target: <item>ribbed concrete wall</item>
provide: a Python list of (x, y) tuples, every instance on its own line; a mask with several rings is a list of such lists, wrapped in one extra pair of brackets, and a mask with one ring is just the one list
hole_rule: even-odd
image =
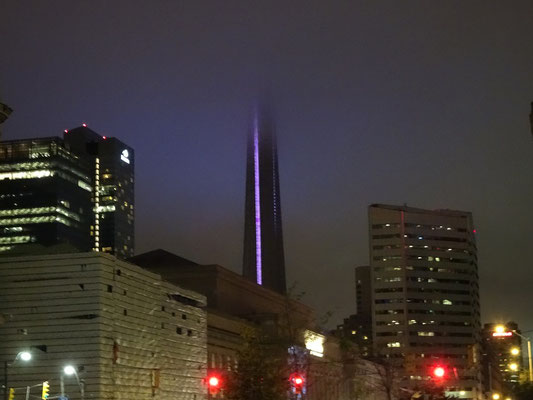
[[(205, 305), (205, 297), (162, 281), (157, 275), (103, 253), (83, 253), (79, 254), (34, 257), (0, 258), (0, 314), (4, 314), (4, 323), (0, 327), (0, 356), (2, 360), (13, 360), (18, 352), (34, 346), (46, 346), (46, 352), (34, 349), (31, 362), (18, 361), (10, 367), (10, 386), (20, 388), (47, 380), (51, 383), (50, 397), (60, 393), (59, 375), (64, 364), (74, 364), (79, 370), (79, 376), (85, 383), (86, 399), (168, 399), (201, 400), (206, 398), (206, 390), (202, 380), (205, 376), (207, 359), (206, 316), (201, 306)], [(65, 377), (65, 392), (73, 400), (81, 397), (74, 377)], [(22, 389), (16, 389), (16, 399), (24, 398)], [(40, 395), (39, 387), (32, 389), (32, 394)]]

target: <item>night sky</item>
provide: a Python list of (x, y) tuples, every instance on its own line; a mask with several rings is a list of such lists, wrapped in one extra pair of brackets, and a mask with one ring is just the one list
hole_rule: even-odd
[(303, 299), (322, 313), (333, 310), (332, 326), (355, 310), (354, 266), (368, 264), (367, 206), (372, 203), (405, 204), (425, 208), (447, 208), (473, 211), (477, 232), (483, 322), (515, 319), (523, 330), (533, 329), (532, 301), (533, 261), (533, 142), (528, 119), (533, 93), (533, 1), (399, 1), (395, 0), (307, 1), (110, 1), (2, 0), (0, 7), (0, 97), (15, 110), (3, 128), (3, 139), (61, 135), (64, 129), (86, 124), (103, 135), (118, 137), (136, 150), (136, 253), (160, 247), (201, 263), (216, 263), (241, 272), (244, 211), (246, 139), (252, 102), (268, 90), (275, 113), (278, 136), (282, 207), (288, 280), (308, 295)]

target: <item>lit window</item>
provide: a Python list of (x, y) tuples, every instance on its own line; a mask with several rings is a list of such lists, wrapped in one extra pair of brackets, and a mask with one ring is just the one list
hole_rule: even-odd
[(388, 344), (387, 342), (387, 347), (391, 348), (400, 347), (401, 347), (401, 346), (400, 342), (389, 342)]
[(444, 305), (451, 305), (453, 304), (452, 301), (445, 299), (442, 301), (443, 306)]

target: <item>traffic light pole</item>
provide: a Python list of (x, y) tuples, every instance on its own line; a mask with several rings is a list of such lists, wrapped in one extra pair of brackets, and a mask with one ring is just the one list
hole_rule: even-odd
[(9, 392), (8, 385), (8, 361), (4, 361), (4, 400), (8, 400), (8, 390)]

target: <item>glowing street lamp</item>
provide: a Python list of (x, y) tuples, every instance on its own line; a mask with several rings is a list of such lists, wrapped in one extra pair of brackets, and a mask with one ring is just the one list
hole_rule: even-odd
[(515, 356), (520, 354), (520, 349), (516, 347), (511, 349), (511, 354)]
[(15, 358), (11, 364), (6, 360), (5, 362), (4, 360), (4, 399), (7, 400), (9, 399), (9, 373), (8, 371), (10, 366), (15, 363), (19, 360), (26, 362), (30, 361), (32, 357), (31, 353), (28, 351), (22, 351), (17, 354)]
[(496, 327), (495, 325), (494, 332), (498, 333), (502, 333), (505, 332), (505, 326), (503, 325), (497, 325)]
[(511, 363), (509, 366), (510, 370), (513, 371), (517, 371), (518, 369), (518, 364), (514, 363)]
[(80, 380), (77, 370), (74, 366), (70, 365), (66, 365), (63, 369), (61, 374), (60, 375), (60, 380), (61, 396), (65, 398), (64, 379), (64, 375), (69, 376), (70, 376), (74, 375), (77, 381), (80, 390), (81, 400), (84, 400), (85, 390), (85, 386), (84, 382)]
[(492, 395), (492, 399), (495, 400), (500, 400), (501, 397), (499, 393), (495, 393)]

